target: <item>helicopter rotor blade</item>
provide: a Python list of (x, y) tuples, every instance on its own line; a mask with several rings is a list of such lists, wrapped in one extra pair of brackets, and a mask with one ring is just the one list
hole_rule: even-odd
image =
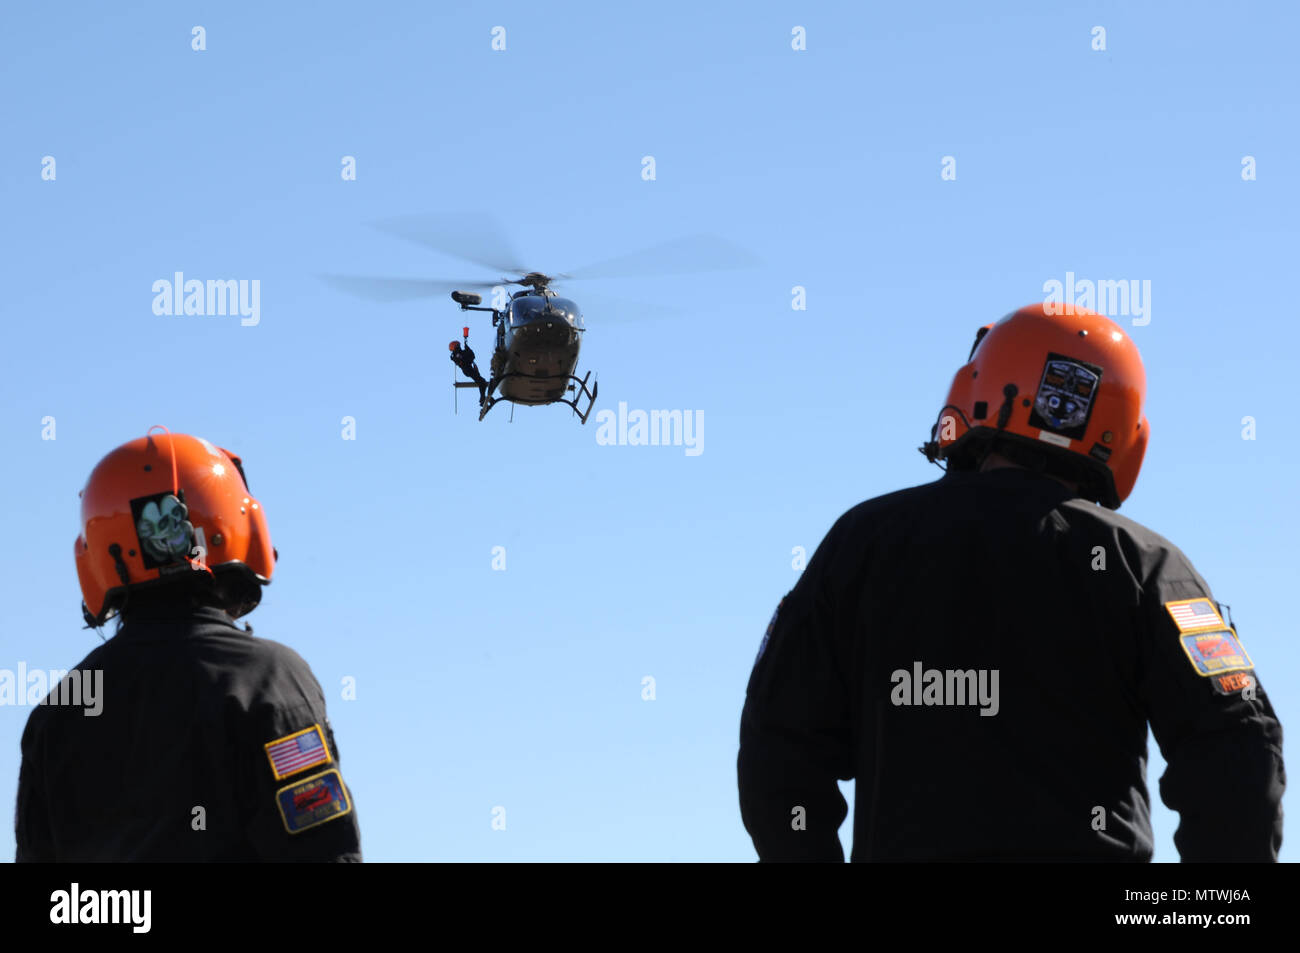
[(662, 298), (651, 301), (595, 294), (584, 291), (574, 297), (581, 308), (588, 327), (609, 323), (618, 325), (668, 319), (678, 319), (687, 315), (688, 311), (680, 306), (667, 304)]
[(687, 274), (740, 269), (757, 266), (760, 262), (758, 258), (745, 249), (717, 236), (701, 234), (668, 241), (639, 251), (602, 260), (571, 272), (555, 275), (556, 280), (575, 280), (647, 277), (662, 275)]
[(323, 281), (336, 289), (357, 297), (376, 302), (397, 302), (430, 298), (448, 294), (452, 291), (495, 287), (505, 281), (489, 282), (479, 281), (459, 282), (439, 280), (340, 275), (331, 274), (320, 276)]
[(443, 213), (425, 213), (398, 217), (372, 223), (372, 227), (388, 235), (419, 244), (449, 256), (505, 274), (523, 274), (530, 270), (519, 265), (520, 257), (515, 251), (508, 235), (491, 217), (476, 213), (457, 214)]

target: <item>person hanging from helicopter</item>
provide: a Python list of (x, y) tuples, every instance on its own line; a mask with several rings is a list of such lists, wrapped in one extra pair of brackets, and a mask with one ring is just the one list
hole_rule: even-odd
[(467, 377), (476, 383), (480, 392), (480, 406), (486, 401), (487, 386), (488, 382), (484, 379), (475, 362), (475, 352), (468, 346), (467, 335), (464, 344), (454, 340), (450, 342), (450, 359), (461, 371)]

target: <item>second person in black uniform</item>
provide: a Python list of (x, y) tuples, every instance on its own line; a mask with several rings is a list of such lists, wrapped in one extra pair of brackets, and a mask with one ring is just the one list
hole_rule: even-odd
[(1116, 324), (1090, 311), (1030, 306), (981, 331), (967, 364), (959, 370), (926, 452), (950, 465), (944, 479), (862, 503), (838, 520), (773, 618), (750, 676), (742, 718), (738, 773), (742, 817), (762, 860), (843, 860), (837, 831), (847, 811), (836, 780), (857, 780), (852, 859), (866, 861), (976, 860), (1149, 861), (1153, 848), (1146, 778), (1148, 723), (1167, 763), (1159, 794), (1181, 819), (1174, 841), (1184, 861), (1275, 861), (1281, 840), (1282, 730), (1231, 619), (1185, 556), (1167, 540), (1114, 512), (1135, 483), (1150, 429), (1141, 409), (1146, 382), (1136, 347)]

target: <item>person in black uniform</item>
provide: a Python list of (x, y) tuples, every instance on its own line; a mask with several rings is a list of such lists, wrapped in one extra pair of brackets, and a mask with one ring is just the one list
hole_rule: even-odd
[(459, 341), (450, 341), (450, 358), (454, 365), (459, 369), (478, 386), (480, 393), (480, 404), (485, 403), (488, 383), (482, 376), (476, 364), (476, 353), (468, 346), (467, 339), (463, 346)]
[(1274, 861), (1281, 842), (1282, 730), (1229, 615), (1185, 556), (1163, 537), (1114, 512), (1133, 487), (1146, 445), (1145, 377), (1136, 348), (1114, 322), (1087, 310), (1031, 305), (981, 330), (923, 452), (949, 465), (941, 480), (870, 500), (848, 511), (832, 528), (768, 627), (750, 677), (741, 722), (738, 780), (743, 821), (762, 861), (843, 861), (837, 830), (848, 810), (836, 780), (856, 779), (853, 861), (1149, 861), (1154, 850), (1145, 777), (1148, 722), (1167, 763), (1159, 794), (1181, 819), (1174, 841), (1184, 861)]
[[(276, 559), (261, 506), (248, 492), (240, 458), (195, 437), (168, 434), (133, 441), (108, 454), (93, 472), (82, 495), (82, 534), (75, 545), (86, 621), (96, 628), (116, 614), (122, 623), (113, 637), (90, 653), (31, 715), (24, 732), (16, 817), (18, 862), (176, 861), (361, 861), (360, 835), (353, 798), (344, 782), (321, 688), (305, 661), (290, 648), (257, 637), (233, 621), (257, 606)], [(86, 706), (82, 686), (99, 685), (94, 709)]]

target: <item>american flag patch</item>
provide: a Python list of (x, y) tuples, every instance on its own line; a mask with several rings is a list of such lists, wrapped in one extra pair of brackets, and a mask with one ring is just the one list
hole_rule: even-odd
[(1209, 628), (1224, 628), (1225, 625), (1218, 611), (1210, 600), (1204, 597), (1193, 599), (1167, 602), (1165, 605), (1180, 632), (1186, 632)]
[(332, 759), (322, 733), (320, 725), (316, 724), (311, 727), (274, 741), (267, 743), (265, 747), (275, 779), (279, 780), (318, 765), (331, 763)]

